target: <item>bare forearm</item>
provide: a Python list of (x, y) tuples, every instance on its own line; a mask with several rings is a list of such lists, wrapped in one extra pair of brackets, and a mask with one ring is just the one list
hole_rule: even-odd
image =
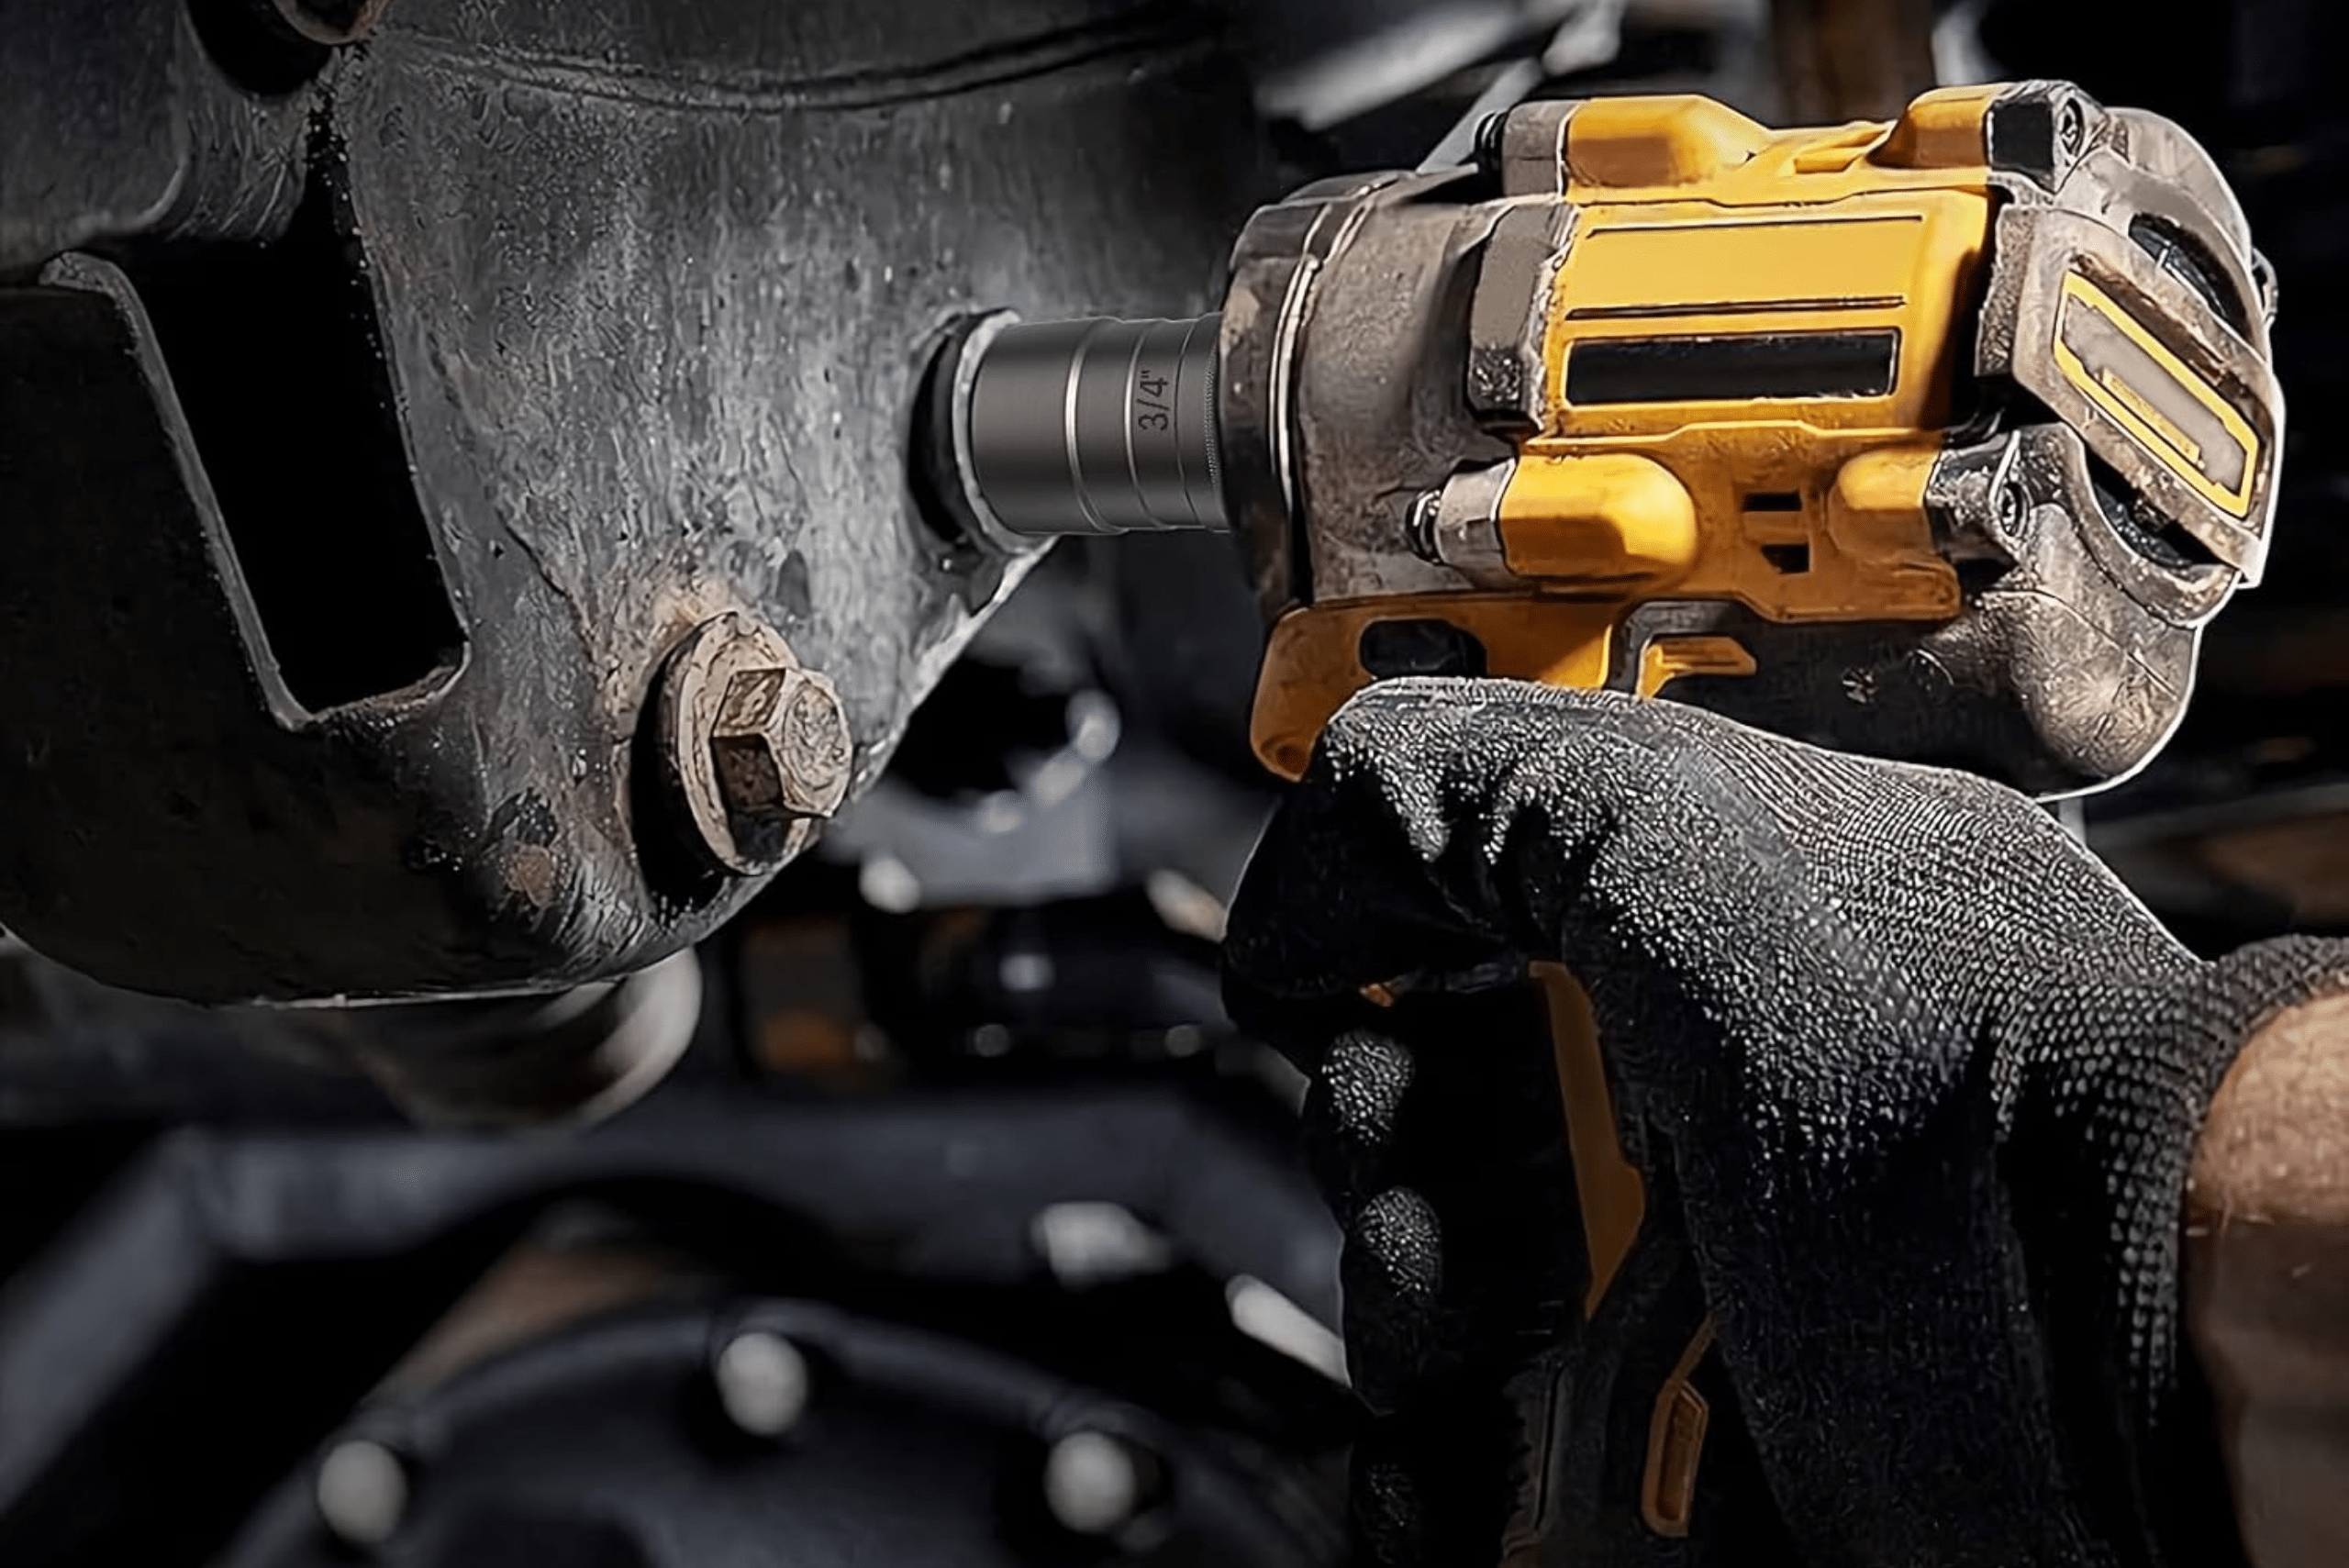
[(2349, 1560), (2349, 997), (2334, 997), (2288, 1012), (2251, 1039), (2222, 1085), (2199, 1142), (2188, 1196), (2186, 1315), (2189, 1337), (2212, 1386), (2237, 1513), (2253, 1568), (2334, 1568)]

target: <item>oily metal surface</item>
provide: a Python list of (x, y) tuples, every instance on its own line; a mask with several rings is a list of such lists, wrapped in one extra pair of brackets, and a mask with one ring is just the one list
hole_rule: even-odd
[(278, 229), (299, 190), (299, 145), (310, 102), (303, 94), (260, 95), (239, 91), (210, 60), (192, 16), (220, 5), (67, 6), (46, 0), (0, 0), (0, 279), (23, 279), (61, 251), (106, 239), (161, 230), (229, 238), (255, 238)]
[[(307, 180), (326, 202), (374, 350), (366, 384), (275, 384), (240, 408), (220, 367), (305, 328), (186, 283), (185, 258), (157, 237), (222, 229), (159, 198), (7, 228), (19, 251), (113, 234), (132, 287), (114, 317), (63, 288), (15, 290), (0, 325), (12, 385), (0, 438), (0, 543), (38, 570), (0, 606), (1, 724), (19, 743), (0, 763), (2, 922), (46, 952), (118, 984), (202, 998), (482, 992), (568, 984), (640, 967), (712, 929), (756, 885), (696, 870), (640, 778), (640, 720), (660, 660), (702, 619), (741, 609), (774, 626), (840, 689), (855, 736), (860, 789), (883, 767), (909, 713), (1018, 570), (1005, 555), (948, 550), (916, 516), (904, 474), (904, 428), (924, 359), (947, 321), (974, 309), (1180, 316), (1202, 309), (1225, 239), (1264, 192), (1244, 82), (1197, 14), (1174, 6), (1036, 0), (977, 8), (933, 0), (800, 4), (402, 0), (368, 41), (271, 100), (273, 127), (308, 114)], [(234, 555), (239, 520), (268, 512), (289, 548), (328, 550), (352, 494), (402, 474), (462, 636), (421, 684), (327, 705), (293, 700)], [(132, 29), (181, 115), (139, 142), (233, 168), (204, 187), (240, 191), (289, 151), (187, 107), (220, 64), (183, 29), (170, 41)], [(94, 365), (118, 413), (153, 412), (104, 439), (58, 400)], [(93, 85), (124, 77), (94, 30), (55, 49)], [(8, 195), (45, 188), (47, 143), (0, 159)], [(335, 595), (362, 602), (380, 586), (311, 567), (327, 600), (304, 613), (331, 627)], [(132, 186), (164, 190), (170, 159), (142, 155)]]

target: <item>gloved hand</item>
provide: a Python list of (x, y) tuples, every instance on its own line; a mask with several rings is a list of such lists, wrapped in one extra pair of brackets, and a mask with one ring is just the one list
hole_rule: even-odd
[[(1374, 686), (1342, 711), (1260, 848), (1230, 915), (1227, 991), (1234, 1012), (1311, 1073), (1309, 1153), (1348, 1232), (1346, 1327), (1357, 1388), (1380, 1417), (1357, 1452), (1357, 1514), (1374, 1559), (1466, 1568), (1508, 1556), (1582, 1563), (2131, 1564), (2223, 1562), (2236, 1549), (2208, 1418), (2181, 1367), (2176, 1308), (2182, 1193), (2197, 1129), (2241, 1042), (2280, 1009), (2349, 987), (2349, 951), (2293, 938), (2206, 963), (2188, 953), (2038, 806), (1978, 779), (1820, 752), (1675, 705), (1494, 682), (1407, 680)], [(1624, 1147), (1647, 1181), (1640, 1240), (1586, 1322), (1583, 1255), (1546, 1046), (1517, 995), (1489, 989), (1536, 959), (1562, 960), (1589, 990)], [(1657, 1533), (1640, 1499), (1689, 1454), (1655, 1454), (1658, 1394), (1678, 1368), (1707, 1409), (1686, 1537)]]

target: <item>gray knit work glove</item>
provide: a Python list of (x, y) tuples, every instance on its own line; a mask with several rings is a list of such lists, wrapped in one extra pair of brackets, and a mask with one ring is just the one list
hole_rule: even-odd
[[(2181, 1196), (2195, 1132), (2240, 1042), (2277, 1009), (2349, 984), (2349, 950), (2299, 938), (2198, 961), (2036, 805), (1970, 776), (1842, 756), (1765, 736), (1679, 705), (1486, 681), (1402, 680), (1374, 686), (1342, 711), (1259, 851), (1231, 913), (1226, 987), (1235, 1013), (1313, 1073), (1308, 1152), (1347, 1231), (1348, 1341), (1357, 1386), (1375, 1416), (1356, 1455), (1356, 1518), (1375, 1562), (1464, 1568), (1510, 1559), (1593, 1564), (2179, 1564), (2223, 1562), (2234, 1550), (2223, 1485), (2177, 1342)], [(1624, 1143), (1648, 1183), (1642, 1238), (1594, 1317), (1584, 1322), (1582, 1250), (1545, 1043), (1515, 992), (1490, 988), (1534, 959), (1561, 959), (1589, 988)], [(1656, 1392), (1709, 1315), (1717, 1335), (1693, 1384), (1710, 1408), (1687, 1534), (1658, 1533), (1638, 1504)], [(1404, 996), (1388, 1007), (1361, 999), (1373, 984)]]

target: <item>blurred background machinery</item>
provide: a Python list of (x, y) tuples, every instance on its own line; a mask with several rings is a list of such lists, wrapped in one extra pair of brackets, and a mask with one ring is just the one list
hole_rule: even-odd
[[(381, 1008), (205, 1009), (110, 991), (13, 945), (0, 951), (0, 1562), (69, 1565), (539, 1562), (545, 1568), (906, 1562), (1337, 1563), (1349, 1409), (1336, 1334), (1336, 1237), (1289, 1152), (1300, 1083), (1221, 1017), (1213, 955), (1226, 902), (1271, 796), (1244, 738), (1260, 622), (1222, 540), (1172, 536), (1063, 546), (1016, 587), (979, 581), (923, 633), (942, 653), (900, 688), (857, 677), (842, 692), (889, 766), (805, 856), (679, 960), (554, 996)], [(1931, 83), (2048, 74), (2175, 116), (2222, 157), (2283, 285), (2277, 344), (2294, 422), (2271, 570), (2214, 628), (2188, 720), (2155, 766), (2076, 814), (2087, 837), (2188, 940), (2211, 950), (2287, 929), (2349, 930), (2349, 462), (2330, 435), (2349, 410), (2349, 316), (2325, 287), (2349, 236), (2349, 113), (2327, 74), (2349, 22), (2324, 0), (1292, 0), (1214, 10), (1104, 0), (1052, 52), (1016, 59), (1019, 100), (1097, 154), (1049, 157), (1032, 136), (991, 131), (1003, 59), (981, 35), (915, 95), (802, 106), (827, 132), (876, 149), (948, 126), (978, 190), (1048, 182), (1066, 225), (1017, 236), (1026, 255), (1084, 257), (1043, 292), (1096, 286), (1129, 261), (1100, 225), (1139, 168), (1219, 159), (1141, 193), (1197, 242), (1182, 266), (1127, 272), (1135, 306), (1180, 315), (1209, 286), (1213, 253), (1248, 203), (1338, 168), (1411, 164), (1474, 112), (1534, 91), (1705, 90), (1765, 119), (1885, 115)], [(406, 1), (188, 0), (187, 11), (250, 83), (402, 17)], [(904, 310), (853, 259), (888, 251), (908, 273), (940, 248), (943, 196), (844, 216), (811, 185), (796, 222), (834, 244), (843, 313)], [(468, 69), (520, 98), (566, 90), (557, 65), (485, 46)], [(217, 451), (258, 453), (216, 385), (181, 388)], [(845, 463), (896, 464), (894, 411), (879, 409)], [(1172, 104), (1220, 106), (1212, 146), (1171, 136)], [(918, 35), (925, 0), (888, 0), (896, 28)], [(368, 481), (302, 470), (338, 500)], [(48, 128), (105, 135), (87, 107)]]

